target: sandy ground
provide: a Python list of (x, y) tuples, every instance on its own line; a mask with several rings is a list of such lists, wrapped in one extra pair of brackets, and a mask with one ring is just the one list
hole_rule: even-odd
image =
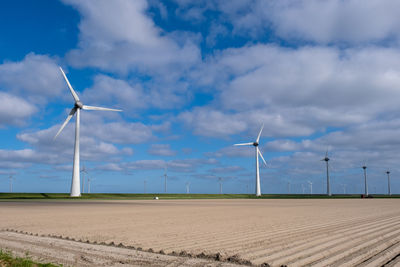
[[(268, 264), (272, 266), (358, 266), (400, 266), (400, 199), (327, 199), (317, 200), (292, 200), (183, 200), (121, 201), (23, 202), (0, 202), (0, 227), (3, 231), (0, 237), (0, 247), (5, 247), (4, 242), (12, 233), (4, 230), (8, 229), (21, 230), (32, 234), (59, 236), (83, 241), (121, 244), (128, 246), (156, 252), (148, 255), (171, 257), (156, 253), (161, 251), (168, 254), (214, 255), (219, 252), (223, 261), (230, 259), (241, 259), (255, 265)], [(167, 266), (170, 262), (156, 259), (157, 264)], [(59, 245), (70, 249), (69, 245)], [(139, 265), (153, 265), (144, 263)]]

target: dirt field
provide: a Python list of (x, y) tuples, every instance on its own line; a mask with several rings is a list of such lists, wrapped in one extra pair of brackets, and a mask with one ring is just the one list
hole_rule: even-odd
[[(329, 199), (313, 200), (301, 199), (275, 200), (197, 200), (107, 201), (0, 202), (0, 227), (3, 231), (0, 235), (0, 247), (5, 247), (8, 239), (18, 239), (21, 244), (22, 235), (3, 230), (9, 229), (20, 230), (33, 234), (59, 236), (90, 242), (120, 243), (136, 248), (129, 250), (137, 252), (137, 248), (169, 254), (209, 255), (213, 257), (217, 252), (222, 255), (218, 258), (226, 262), (210, 263), (215, 265), (226, 264), (227, 258), (258, 265), (266, 263), (272, 266), (302, 266), (306, 265), (325, 266), (400, 266), (400, 199)], [(186, 260), (200, 260), (176, 257), (174, 266), (187, 266)], [(158, 266), (171, 264), (174, 259), (155, 259)], [(64, 253), (63, 247), (71, 248), (71, 243), (59, 244), (59, 251)], [(147, 253), (157, 257), (172, 257), (168, 255)], [(40, 241), (26, 240), (33, 246)], [(152, 265), (151, 261), (137, 265)], [(57, 238), (58, 242), (70, 242)], [(135, 265), (134, 261), (125, 264)], [(25, 235), (26, 239), (35, 237)], [(90, 260), (84, 264), (91, 265)]]

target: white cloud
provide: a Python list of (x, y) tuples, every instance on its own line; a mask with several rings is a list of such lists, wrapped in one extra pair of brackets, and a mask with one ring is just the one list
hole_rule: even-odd
[(79, 47), (68, 54), (69, 62), (76, 67), (92, 66), (100, 68), (104, 70), (125, 73), (132, 69), (142, 72), (148, 72), (155, 73), (173, 69), (183, 69), (193, 64), (199, 60), (199, 50), (191, 39), (185, 39), (181, 42), (177, 43), (159, 28), (155, 26), (153, 21), (147, 16), (146, 12), (148, 5), (145, 0), (131, 1), (119, 0), (110, 2), (106, 0), (96, 1), (90, 1), (64, 0), (65, 3), (73, 6), (82, 14), (82, 19), (79, 26), (80, 32)]
[(152, 144), (149, 149), (148, 152), (150, 154), (156, 156), (172, 156), (176, 155), (177, 152), (171, 149), (170, 145), (168, 144)]
[(37, 108), (33, 105), (22, 99), (16, 96), (6, 93), (0, 92), (0, 102), (2, 103), (0, 107), (0, 127), (4, 127), (10, 125), (20, 125), (24, 124), (29, 117), (37, 111)]
[(5, 62), (0, 65), (0, 88), (17, 96), (22, 96), (33, 104), (40, 104), (45, 103), (52, 97), (58, 96), (62, 93), (65, 86), (56, 63), (54, 59), (44, 55), (37, 55), (33, 53), (28, 53), (22, 61), (16, 62)]
[(44, 55), (37, 55), (33, 53), (28, 53), (22, 61), (13, 62), (7, 61), (0, 65), (0, 100), (2, 104), (0, 108), (0, 127), (5, 127), (11, 125), (21, 126), (26, 124), (29, 118), (37, 112), (39, 105), (45, 105), (50, 99), (60, 95), (64, 86), (62, 79), (54, 59)]
[(395, 0), (372, 0), (368, 1), (356, 0), (343, 1), (339, 0), (271, 0), (261, 0), (245, 1), (230, 1), (229, 5), (224, 2), (217, 2), (217, 9), (222, 13), (221, 17), (233, 25), (233, 35), (247, 36), (256, 39), (272, 32), (278, 36), (290, 42), (297, 41), (309, 41), (321, 44), (347, 44), (354, 45), (373, 42), (391, 41), (391, 39), (399, 40), (400, 20), (398, 14), (400, 10), (400, 3)]
[(400, 83), (400, 51), (395, 49), (375, 47), (341, 50), (330, 47), (301, 47), (292, 49), (262, 44), (234, 49), (227, 49), (206, 61), (192, 77), (199, 84), (208, 86), (211, 90), (218, 88), (215, 99), (210, 105), (188, 111), (182, 112), (179, 118), (193, 129), (194, 133), (205, 136), (219, 136), (238, 134), (249, 130), (254, 131), (255, 126), (265, 122), (266, 128), (263, 135), (278, 137), (306, 136), (319, 131), (323, 131), (328, 127), (345, 127), (350, 125), (363, 123), (389, 112), (399, 112), (397, 100), (400, 96), (400, 92), (397, 88)]
[(395, 0), (387, 0), (383, 1), (377, 0), (364, 1), (356, 0), (345, 1), (335, 0), (324, 1), (316, 0), (305, 0), (301, 1), (275, 1), (274, 6), (271, 6), (272, 10), (269, 18), (276, 28), (277, 34), (287, 39), (296, 38), (314, 41), (320, 43), (338, 43), (343, 42), (354, 43), (371, 42), (384, 40), (390, 38), (399, 38), (400, 20), (398, 14), (400, 10), (400, 3)]

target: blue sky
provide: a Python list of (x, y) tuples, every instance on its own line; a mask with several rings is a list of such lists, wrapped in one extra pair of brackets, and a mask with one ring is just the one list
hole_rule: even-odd
[(360, 193), (363, 189), (362, 163), (367, 162), (370, 193), (385, 193), (387, 187), (385, 170), (391, 170), (392, 192), (400, 194), (399, 166), (400, 106), (400, 5), (398, 1), (283, 0), (225, 1), (155, 0), (115, 1), (42, 0), (38, 1), (6, 1), (0, 10), (0, 115), (0, 191), (9, 191), (9, 173), (15, 175), (14, 190), (21, 192), (70, 192), (74, 135), (74, 119), (56, 140), (52, 140), (73, 105), (73, 100), (58, 68), (62, 66), (84, 104), (124, 109), (123, 113), (83, 111), (81, 117), (81, 160), (92, 179), (92, 192), (143, 192), (145, 179), (148, 192), (162, 192), (164, 167), (168, 173), (168, 193), (184, 193), (188, 181), (192, 193), (219, 193), (218, 177), (223, 178), (223, 192), (228, 193), (254, 193), (255, 162), (253, 147), (232, 147), (233, 143), (254, 141), (261, 125), (266, 124), (259, 145), (269, 165), (261, 168), (262, 193), (287, 193), (289, 182), (291, 193), (309, 192), (307, 181), (313, 181), (313, 192), (322, 193), (325, 189), (325, 164), (321, 161), (328, 146), (331, 159), (331, 177), (333, 193), (347, 192)]

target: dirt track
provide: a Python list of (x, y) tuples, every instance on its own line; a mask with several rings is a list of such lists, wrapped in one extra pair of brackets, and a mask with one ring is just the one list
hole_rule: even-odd
[(306, 200), (175, 200), (142, 201), (40, 202), (35, 203), (25, 202), (0, 202), (0, 229), (14, 229), (38, 234), (53, 235), (77, 239), (126, 245), (157, 252), (161, 250), (167, 254), (174, 252), (178, 253), (197, 255), (201, 253), (208, 255), (222, 254), (222, 260), (231, 257), (250, 261), (254, 265), (265, 263), (275, 266), (286, 264), (290, 266), (314, 265), (319, 266), (380, 266), (386, 264), (390, 266), (400, 265), (400, 201), (396, 199), (356, 199), (346, 200), (338, 199)]

